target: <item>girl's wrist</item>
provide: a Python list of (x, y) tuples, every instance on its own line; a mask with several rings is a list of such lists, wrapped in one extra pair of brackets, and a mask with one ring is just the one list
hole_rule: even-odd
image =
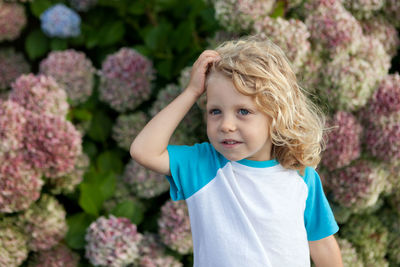
[(187, 91), (187, 93), (192, 95), (195, 99), (196, 102), (199, 97), (200, 99), (200, 97), (203, 93), (204, 92), (200, 92), (193, 87), (189, 85), (185, 90), (186, 93)]

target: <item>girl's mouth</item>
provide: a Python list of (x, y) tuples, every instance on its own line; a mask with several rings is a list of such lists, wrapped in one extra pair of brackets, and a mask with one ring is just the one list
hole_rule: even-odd
[(221, 142), (224, 147), (229, 147), (227, 148), (233, 147), (237, 145), (243, 143), (235, 140), (229, 139), (225, 139), (227, 140), (224, 140)]

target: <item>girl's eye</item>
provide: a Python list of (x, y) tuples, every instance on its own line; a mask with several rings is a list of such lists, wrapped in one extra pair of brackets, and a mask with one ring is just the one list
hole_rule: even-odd
[(245, 109), (240, 109), (239, 112), (241, 115), (248, 115), (249, 113), (249, 111)]
[(222, 112), (218, 109), (213, 109), (208, 112), (212, 115), (216, 115), (221, 113)]

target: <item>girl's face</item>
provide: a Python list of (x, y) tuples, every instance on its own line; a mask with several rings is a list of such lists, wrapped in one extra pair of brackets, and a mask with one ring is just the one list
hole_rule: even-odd
[(208, 84), (206, 92), (207, 102), (206, 106), (207, 114), (207, 134), (210, 141), (214, 148), (228, 160), (235, 161), (246, 159), (260, 161), (270, 160), (272, 144), (269, 133), (269, 122), (268, 118), (265, 114), (258, 110), (252, 98), (239, 93), (230, 79), (217, 72), (212, 72), (208, 78)]

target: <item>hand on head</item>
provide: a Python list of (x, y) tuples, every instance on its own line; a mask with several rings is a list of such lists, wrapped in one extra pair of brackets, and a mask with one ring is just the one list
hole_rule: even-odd
[(216, 51), (212, 50), (205, 50), (194, 63), (192, 68), (190, 81), (186, 90), (192, 90), (199, 97), (204, 93), (205, 89), (205, 81), (208, 68), (211, 63), (221, 60), (219, 55)]

